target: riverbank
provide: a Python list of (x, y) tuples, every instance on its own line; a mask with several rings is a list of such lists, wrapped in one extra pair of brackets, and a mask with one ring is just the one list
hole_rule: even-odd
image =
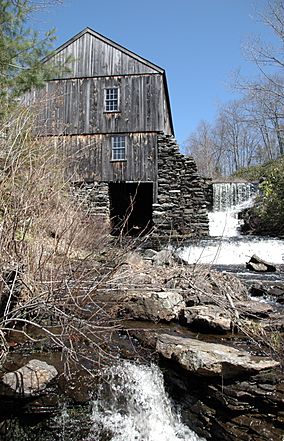
[[(9, 339), (10, 351), (3, 369), (9, 371), (24, 365), (31, 359), (42, 359), (57, 369), (58, 375), (43, 389), (27, 397), (14, 392), (9, 395), (1, 387), (1, 398), (6, 400), (5, 412), (1, 414), (2, 433), (10, 427), (16, 427), (19, 434), (17, 440), (54, 441), (60, 434), (62, 440), (105, 440), (116, 439), (114, 434), (101, 427), (101, 432), (96, 431), (96, 438), (92, 438), (91, 431), (100, 424), (97, 418), (94, 424), (93, 404), (105, 365), (114, 365), (126, 359), (136, 364), (142, 365), (154, 362), (162, 367), (167, 390), (180, 410), (183, 422), (205, 439), (223, 440), (282, 440), (284, 407), (283, 402), (284, 386), (281, 368), (283, 336), (283, 315), (278, 307), (252, 300), (246, 287), (234, 276), (213, 271), (203, 266), (187, 266), (177, 262), (173, 255), (168, 252), (157, 253), (148, 249), (141, 255), (135, 252), (126, 253), (122, 262), (93, 293), (89, 293), (82, 317), (94, 322), (99, 311), (104, 320), (100, 322), (102, 327), (112, 327), (111, 331), (104, 329), (105, 341), (99, 340), (100, 347), (106, 354), (105, 360), (101, 359), (98, 350), (96, 368), (93, 362), (91, 352), (96, 352), (97, 340), (90, 344), (90, 335), (74, 335), (71, 341), (74, 350), (78, 349), (79, 359), (62, 362), (62, 349), (46, 337), (38, 339), (37, 343), (26, 341), (22, 333), (22, 343), (17, 340), (12, 332)], [(84, 293), (89, 292), (88, 286), (84, 284)]]

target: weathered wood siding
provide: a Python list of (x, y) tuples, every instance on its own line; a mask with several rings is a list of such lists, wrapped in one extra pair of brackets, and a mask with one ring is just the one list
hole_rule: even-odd
[(127, 161), (111, 161), (111, 142), (110, 135), (96, 135), (49, 137), (45, 139), (45, 143), (56, 143), (58, 148), (62, 150), (67, 160), (68, 168), (68, 177), (72, 182), (89, 181), (117, 182), (124, 181), (140, 181), (147, 182), (156, 180), (157, 170), (157, 135), (154, 133), (139, 133), (127, 135)]
[(99, 37), (89, 32), (87, 32), (60, 50), (47, 62), (63, 65), (64, 68), (58, 78), (75, 78), (101, 76), (119, 75), (130, 74), (156, 73), (161, 71), (140, 61), (131, 56), (127, 50), (123, 51), (108, 43), (104, 37)]
[[(47, 82), (45, 88), (33, 92), (30, 97), (38, 106), (39, 134), (45, 138), (47, 142), (56, 142), (68, 158), (68, 176), (73, 182), (86, 181), (118, 182), (123, 181), (138, 182), (154, 182), (154, 192), (157, 193), (157, 134), (162, 133), (171, 135), (173, 131), (165, 75), (164, 70), (91, 30), (86, 29), (59, 48), (47, 62), (65, 65), (64, 69), (51, 80)], [(119, 134), (127, 136), (126, 161), (112, 161), (111, 142), (111, 134)], [(105, 112), (105, 88), (119, 87), (119, 112)]]
[[(137, 75), (118, 77), (88, 78), (59, 80), (47, 82), (45, 90), (38, 91), (36, 98), (38, 102), (42, 101), (40, 129), (44, 128), (44, 135), (73, 134), (118, 133), (141, 132), (163, 132), (167, 134), (171, 134), (169, 118), (163, 86), (163, 78), (161, 74), (153, 75)], [(104, 90), (108, 87), (119, 87), (120, 93), (120, 112), (104, 112)]]

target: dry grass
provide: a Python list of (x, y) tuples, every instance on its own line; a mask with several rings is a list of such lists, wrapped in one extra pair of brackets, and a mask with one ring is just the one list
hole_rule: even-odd
[[(1, 156), (0, 167), (0, 302), (0, 349), (3, 359), (8, 350), (7, 340), (11, 331), (23, 334), (30, 340), (47, 338), (58, 348), (62, 350), (66, 360), (96, 362), (100, 362), (109, 358), (105, 343), (115, 328), (115, 322), (95, 301), (95, 292), (107, 277), (111, 277), (114, 265), (119, 265), (121, 251), (114, 248), (108, 252), (108, 236), (102, 225), (87, 215), (73, 199), (68, 181), (65, 176), (66, 163), (71, 158), (64, 157), (60, 148), (60, 142), (48, 144), (45, 140), (34, 136), (36, 119), (31, 109), (18, 108), (2, 125), (0, 145)], [(81, 350), (79, 345), (83, 342), (93, 349), (87, 353)]]

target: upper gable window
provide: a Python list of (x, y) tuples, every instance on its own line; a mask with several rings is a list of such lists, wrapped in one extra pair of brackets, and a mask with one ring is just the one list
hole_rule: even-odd
[(119, 111), (119, 88), (117, 87), (113, 87), (115, 88), (106, 88), (105, 91), (105, 111), (108, 112), (114, 112)]

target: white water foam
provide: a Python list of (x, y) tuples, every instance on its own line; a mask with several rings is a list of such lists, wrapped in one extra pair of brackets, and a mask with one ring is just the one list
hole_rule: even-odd
[(208, 213), (209, 221), (209, 233), (211, 237), (236, 237), (240, 235), (238, 229), (241, 223), (241, 222), (238, 218), (238, 213), (243, 210), (252, 206), (254, 202), (254, 195), (247, 200), (242, 202), (235, 206), (228, 206), (227, 210), (217, 211), (213, 211)]
[(110, 368), (105, 373), (105, 382), (93, 406), (93, 414), (94, 428), (88, 441), (98, 441), (106, 439), (114, 441), (205, 441), (186, 426), (182, 424), (178, 415), (174, 410), (164, 388), (162, 373), (156, 365), (149, 366), (124, 362)]
[(190, 244), (179, 250), (179, 255), (190, 264), (230, 265), (244, 265), (255, 253), (258, 257), (275, 264), (284, 264), (284, 241), (275, 239), (263, 238), (252, 238), (248, 239), (240, 238), (231, 239), (219, 238), (214, 240), (210, 239), (201, 241), (197, 244)]

